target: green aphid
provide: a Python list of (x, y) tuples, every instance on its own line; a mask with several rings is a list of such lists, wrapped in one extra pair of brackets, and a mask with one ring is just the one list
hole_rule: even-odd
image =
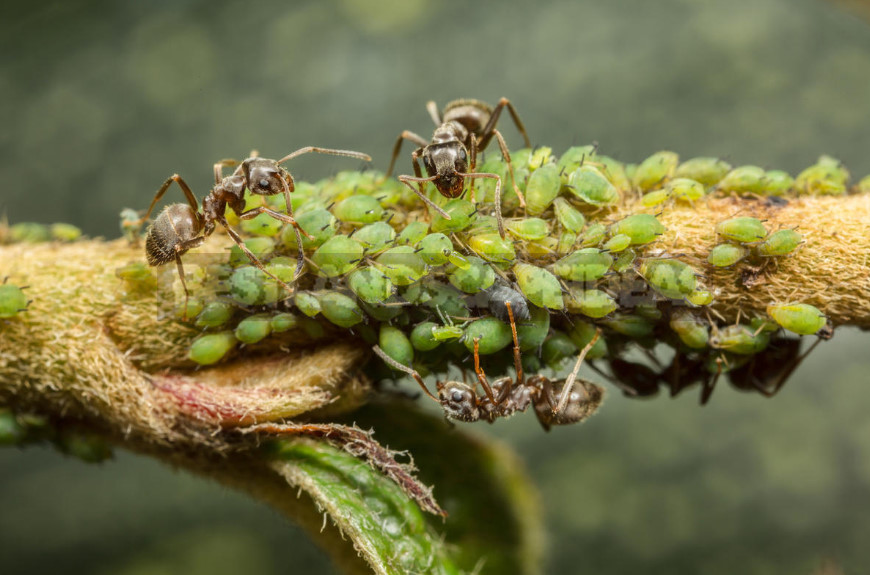
[(769, 305), (766, 310), (769, 316), (773, 318), (778, 325), (787, 330), (800, 335), (813, 335), (827, 325), (827, 317), (817, 308), (810, 304), (797, 304)]
[(353, 238), (362, 244), (366, 254), (376, 253), (384, 249), (396, 239), (396, 231), (386, 222), (379, 221), (374, 223), (366, 225), (359, 229), (353, 234)]
[(624, 234), (616, 234), (601, 246), (604, 251), (615, 253), (621, 252), (626, 249), (631, 245), (632, 238), (628, 235)]
[(635, 214), (626, 217), (612, 225), (610, 231), (611, 235), (623, 234), (631, 237), (631, 245), (640, 245), (647, 244), (655, 240), (668, 229), (658, 220), (656, 216), (649, 214)]
[(778, 331), (780, 329), (779, 325), (775, 322), (765, 318), (759, 317), (755, 317), (750, 320), (750, 327), (753, 332), (760, 331), (771, 333)]
[[(268, 237), (255, 237), (244, 240), (244, 245), (261, 260), (263, 260), (274, 251), (275, 243), (273, 239)], [(248, 257), (235, 243), (230, 250), (229, 263), (234, 267), (249, 264), (251, 260)]]
[(557, 255), (566, 255), (573, 251), (574, 246), (578, 239), (576, 234), (571, 232), (564, 232), (559, 236), (556, 248)]
[(717, 158), (709, 157), (697, 157), (686, 161), (678, 166), (674, 174), (675, 178), (687, 178), (698, 182), (706, 187), (712, 187), (719, 183), (732, 169), (732, 166), (726, 162)]
[(300, 318), (295, 315), (294, 313), (282, 312), (271, 317), (270, 322), (272, 332), (279, 333), (290, 331), (296, 329), (300, 324)]
[(18, 417), (11, 410), (4, 408), (0, 408), (0, 446), (7, 446), (18, 445), (25, 441), (28, 435), (26, 427), (19, 422)]
[(541, 354), (543, 363), (551, 369), (558, 370), (566, 359), (576, 357), (579, 350), (568, 335), (560, 331), (554, 331), (542, 345)]
[(478, 215), (472, 225), (463, 232), (466, 234), (471, 235), (495, 233), (499, 232), (498, 221), (494, 216), (484, 216)]
[(783, 256), (789, 254), (799, 246), (803, 239), (801, 234), (792, 229), (783, 229), (770, 234), (765, 241), (756, 246), (757, 253), (762, 256)]
[(269, 316), (259, 314), (247, 317), (240, 321), (234, 332), (236, 339), (242, 343), (250, 345), (257, 343), (269, 336), (272, 330), (272, 326)]
[(591, 247), (598, 246), (603, 241), (607, 234), (607, 227), (599, 223), (595, 223), (590, 225), (582, 236), (581, 247)]
[(689, 203), (700, 200), (705, 196), (706, 192), (704, 185), (694, 180), (686, 178), (676, 178), (669, 181), (666, 185), (665, 189), (669, 191), (671, 195), (675, 200)]
[(8, 319), (14, 317), (20, 312), (25, 311), (28, 305), (28, 300), (22, 289), (12, 284), (6, 283), (0, 285), (0, 319)]
[[(568, 336), (578, 349), (583, 349), (591, 342), (598, 330), (592, 323), (577, 319), (572, 319), (573, 324), (567, 333)], [(585, 356), (589, 360), (599, 359), (607, 356), (607, 345), (604, 337), (600, 337)]]
[(790, 192), (794, 187), (794, 179), (791, 175), (784, 171), (778, 170), (771, 170), (766, 172), (764, 189), (762, 193), (768, 196), (783, 196)]
[(405, 301), (414, 304), (421, 305), (440, 314), (449, 317), (467, 317), (469, 310), (465, 302), (465, 295), (459, 291), (452, 285), (445, 284), (439, 279), (432, 278), (412, 285), (403, 290), (402, 295)]
[(124, 208), (120, 213), (120, 230), (123, 237), (130, 243), (134, 243), (138, 240), (141, 227), (140, 221), (141, 215), (135, 210), (131, 208)]
[(614, 300), (609, 294), (597, 289), (589, 289), (585, 290), (572, 288), (568, 300), (568, 307), (570, 311), (582, 313), (582, 314), (595, 319), (604, 317), (616, 310), (618, 306)]
[(348, 288), (362, 301), (371, 304), (378, 304), (384, 302), (392, 296), (394, 290), (392, 282), (384, 273), (377, 269), (372, 267), (366, 266), (353, 271), (346, 278)]
[(688, 310), (682, 308), (678, 308), (673, 311), (669, 324), (671, 328), (677, 335), (683, 344), (693, 349), (703, 349), (707, 347), (709, 340), (709, 335), (710, 329), (709, 324)]
[(87, 463), (98, 463), (103, 462), (113, 457), (113, 452), (111, 446), (104, 437), (92, 433), (76, 431), (65, 431), (54, 439), (54, 442), (59, 451)]
[(610, 316), (600, 320), (601, 324), (618, 333), (633, 339), (642, 339), (650, 336), (653, 333), (656, 323), (642, 316), (624, 313), (615, 313)]
[(538, 258), (547, 258), (556, 253), (559, 241), (553, 237), (549, 237), (536, 241), (528, 242), (523, 246), (529, 258), (533, 259)]
[(750, 165), (736, 167), (728, 173), (716, 186), (716, 190), (725, 192), (746, 193), (763, 193), (766, 183), (766, 171), (761, 167)]
[[(492, 173), (500, 176), (502, 184), (502, 191), (506, 192), (505, 184), (509, 179), (507, 166), (502, 160), (501, 155), (489, 155), (484, 163), (479, 165), (476, 171), (479, 173)], [(494, 179), (478, 179), (475, 190), (475, 195), (477, 202), (493, 202), (496, 183)], [(513, 164), (516, 170), (518, 167), (514, 160)], [(516, 184), (520, 185), (519, 180)]]
[(561, 181), (558, 167), (552, 163), (547, 163), (532, 172), (526, 185), (526, 189), (524, 194), (526, 202), (526, 208), (529, 215), (533, 216), (537, 216), (543, 213), (552, 203), (559, 193), (561, 188)]
[(222, 332), (206, 334), (199, 336), (192, 344), (188, 354), (188, 358), (200, 365), (211, 365), (216, 363), (222, 359), (231, 351), (235, 348), (237, 341), (232, 331), (222, 331)]
[(417, 281), (426, 274), (427, 266), (422, 257), (410, 246), (397, 246), (384, 252), (376, 258), (375, 265), (391, 280), (394, 285), (401, 286), (409, 285)]
[(536, 171), (551, 164), (555, 161), (553, 154), (552, 148), (544, 146), (540, 146), (533, 149), (527, 164), (531, 171)]
[(679, 156), (675, 152), (667, 151), (662, 151), (654, 154), (645, 159), (637, 168), (633, 177), (633, 185), (643, 191), (647, 191), (661, 187), (675, 172), (679, 162)]
[(553, 270), (556, 275), (570, 281), (587, 282), (594, 281), (604, 276), (609, 270), (613, 262), (613, 256), (596, 248), (582, 248), (554, 263)]
[(596, 155), (593, 162), (615, 187), (621, 190), (627, 190), (631, 189), (631, 180), (626, 173), (624, 164), (608, 156), (602, 155)]
[(196, 318), (194, 323), (198, 327), (203, 329), (220, 327), (229, 322), (236, 308), (227, 302), (221, 301), (211, 301), (204, 305), (199, 314), (195, 316), (187, 316)]
[(550, 312), (546, 309), (531, 306), (529, 309), (529, 319), (517, 323), (517, 331), (518, 339), (521, 351), (528, 351), (537, 349), (543, 344), (549, 332), (550, 324)]
[(454, 251), (451, 251), (447, 257), (449, 263), (460, 269), (464, 270), (468, 270), (471, 266), (470, 261), (465, 257), (461, 255)]
[(622, 273), (631, 268), (636, 259), (637, 255), (633, 249), (629, 248), (620, 253), (613, 263), (612, 268), (616, 273)]
[(379, 332), (378, 341), (379, 347), (391, 358), (402, 365), (409, 366), (413, 364), (414, 354), (414, 348), (411, 342), (402, 330), (388, 325), (382, 325)]
[(619, 190), (595, 167), (590, 165), (583, 165), (578, 168), (569, 176), (568, 189), (578, 198), (594, 206), (606, 206), (616, 204), (620, 198)]
[(642, 262), (639, 269), (640, 274), (650, 285), (654, 289), (663, 296), (673, 299), (681, 299), (696, 290), (697, 282), (694, 269), (686, 263), (673, 259), (649, 259)]
[(308, 317), (316, 317), (322, 310), (319, 299), (314, 295), (305, 291), (297, 291), (294, 296), (294, 303), (297, 309)]
[(486, 260), (495, 263), (508, 263), (516, 260), (516, 253), (512, 241), (508, 238), (503, 238), (497, 233), (491, 234), (482, 234), (473, 236), (468, 239), (468, 245), (472, 250)]
[(295, 278), (297, 261), (293, 259), (282, 256), (275, 258), (265, 265), (265, 270), (285, 283), (292, 283)]
[[(301, 234), (303, 249), (314, 249), (320, 246), (335, 235), (337, 230), (337, 221), (334, 215), (327, 210), (322, 208), (304, 212), (295, 216), (297, 222), (303, 230), (315, 239), (309, 239)], [(286, 226), (283, 231), (281, 240), (284, 246), (293, 251), (297, 250), (297, 240), (293, 226)]]
[(704, 365), (707, 372), (714, 375), (728, 373), (745, 365), (752, 359), (752, 355), (739, 355), (723, 351), (718, 354), (708, 354), (704, 361)]
[(411, 332), (410, 337), (410, 341), (414, 349), (421, 351), (430, 351), (440, 346), (442, 342), (435, 338), (432, 330), (438, 326), (433, 322), (424, 322), (415, 326)]
[(713, 302), (714, 298), (713, 294), (709, 290), (701, 288), (697, 288), (689, 294), (687, 294), (685, 300), (695, 306), (705, 306), (709, 305)]
[(711, 265), (718, 267), (728, 267), (733, 265), (745, 258), (748, 253), (747, 249), (740, 245), (729, 243), (725, 243), (714, 246), (708, 255), (707, 260)]
[(532, 148), (523, 148), (512, 152), (511, 153), (512, 162), (515, 169), (528, 169), (533, 152)]
[(80, 239), (82, 235), (81, 229), (73, 225), (65, 223), (55, 223), (50, 226), (50, 232), (53, 239), (65, 242), (71, 242)]
[(479, 351), (480, 355), (487, 355), (495, 353), (503, 349), (512, 343), (512, 331), (508, 324), (493, 317), (485, 317), (472, 322), (466, 327), (463, 342), (466, 348), (469, 352), (473, 352), (475, 339), (479, 339)]
[(158, 284), (157, 279), (152, 270), (145, 262), (133, 262), (115, 270), (115, 275), (123, 281), (128, 291), (133, 292), (144, 293), (155, 290)]
[(581, 212), (575, 208), (565, 198), (556, 198), (553, 203), (556, 218), (564, 230), (577, 234), (583, 231), (586, 223), (585, 218)]
[(408, 223), (405, 227), (399, 234), (397, 238), (397, 245), (407, 245), (416, 246), (429, 232), (429, 224), (421, 221), (414, 221)]
[(43, 224), (30, 222), (20, 222), (9, 227), (9, 237), (13, 243), (37, 243), (46, 242), (51, 239), (51, 233), (49, 227)]
[(300, 325), (306, 336), (309, 340), (314, 341), (320, 340), (326, 337), (328, 333), (322, 323), (314, 319), (306, 317), (302, 317), (300, 320)]
[(632, 309), (633, 313), (645, 319), (653, 321), (658, 321), (662, 319), (663, 314), (656, 303), (652, 301), (647, 301), (636, 304)]
[(511, 220), (507, 222), (506, 227), (508, 232), (517, 239), (529, 241), (536, 241), (548, 236), (550, 232), (548, 222), (540, 218), (532, 217), (530, 218), (523, 218)]
[(268, 213), (263, 213), (253, 218), (240, 221), (240, 226), (243, 232), (252, 235), (270, 237), (276, 237), (281, 233), (283, 226), (283, 222), (272, 217)]
[(870, 174), (861, 179), (856, 186), (856, 193), (870, 193)]
[(398, 305), (386, 305), (395, 302), (391, 300), (381, 304), (369, 304), (364, 302), (360, 302), (360, 306), (364, 312), (372, 318), (379, 322), (388, 323), (395, 323), (403, 325), (407, 323), (403, 318), (403, 314), (405, 314), (405, 307)]
[(714, 332), (709, 341), (711, 347), (739, 355), (751, 355), (756, 354), (764, 350), (770, 342), (770, 333), (762, 331), (757, 332), (750, 327), (742, 324), (728, 326)]
[(474, 204), (465, 199), (457, 198), (447, 202), (442, 208), (451, 218), (448, 220), (438, 213), (433, 213), (431, 228), (432, 232), (437, 232), (448, 233), (462, 231), (473, 223), (476, 218), (476, 208)]
[(561, 286), (558, 279), (548, 271), (530, 264), (518, 263), (512, 267), (518, 286), (529, 302), (539, 307), (558, 310), (564, 309), (564, 304)]
[(570, 148), (563, 153), (556, 165), (559, 171), (565, 177), (571, 174), (582, 164), (586, 164), (593, 161), (596, 151), (596, 146), (590, 145), (584, 146), (575, 146)]
[(742, 243), (753, 243), (762, 241), (767, 237), (768, 233), (762, 221), (756, 218), (748, 217), (735, 217), (718, 223), (715, 228), (717, 233), (726, 239)]
[(233, 300), (244, 306), (262, 305), (275, 302), (283, 292), (276, 282), (267, 276), (258, 268), (251, 266), (243, 266), (236, 269), (230, 277), (229, 281), (230, 295)]
[(321, 294), (318, 298), (323, 316), (334, 324), (340, 327), (348, 328), (360, 323), (364, 320), (364, 313), (355, 300), (346, 295), (333, 291), (329, 291)]
[(467, 269), (457, 268), (448, 274), (449, 282), (458, 289), (464, 292), (473, 294), (492, 286), (495, 280), (495, 273), (490, 266), (479, 257), (469, 256), (467, 259), (470, 265)]
[(671, 198), (671, 192), (666, 189), (660, 189), (658, 190), (650, 191), (642, 196), (640, 202), (642, 206), (649, 208), (660, 206), (666, 202)]
[(448, 262), (453, 251), (453, 243), (447, 236), (441, 233), (432, 233), (421, 239), (418, 246), (419, 254), (425, 263), (434, 266), (442, 265)]
[(337, 277), (347, 273), (357, 266), (363, 257), (364, 249), (362, 244), (351, 238), (342, 235), (338, 235), (331, 238), (318, 248), (311, 257), (311, 261), (318, 269), (320, 274), (330, 277)]
[(204, 309), (204, 303), (197, 297), (190, 297), (185, 301), (183, 301), (176, 304), (174, 312), (176, 318), (183, 321), (187, 321), (188, 319), (197, 317)]
[(795, 181), (795, 188), (801, 193), (816, 195), (841, 195), (846, 193), (850, 174), (840, 161), (829, 156), (822, 155), (816, 164), (806, 169), (798, 175)]
[(432, 330), (432, 334), (435, 340), (441, 342), (459, 340), (465, 333), (461, 327), (452, 325), (444, 325), (440, 326), (435, 326)]
[(382, 219), (384, 210), (376, 198), (366, 195), (353, 195), (337, 203), (333, 208), (333, 213), (338, 220), (355, 225), (363, 225), (373, 223)]

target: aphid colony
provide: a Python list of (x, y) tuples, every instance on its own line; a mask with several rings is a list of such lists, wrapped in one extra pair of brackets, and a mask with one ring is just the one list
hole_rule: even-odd
[[(703, 265), (657, 247), (657, 240), (666, 229), (657, 215), (643, 212), (648, 207), (666, 211), (670, 202), (696, 203), (713, 193), (766, 195), (847, 193), (848, 174), (837, 162), (825, 157), (795, 178), (750, 166), (735, 168), (713, 157), (682, 161), (672, 152), (659, 152), (637, 165), (626, 165), (582, 145), (555, 157), (549, 148), (524, 149), (483, 158), (478, 172), (499, 176), (477, 180), (474, 199), (441, 195), (432, 176), (394, 180), (374, 171), (343, 172), (315, 184), (293, 181), (269, 160), (265, 191), (241, 192), (257, 180), (242, 167), (236, 170), (235, 200), (207, 217), (227, 228), (236, 244), (227, 255), (186, 254), (183, 282), (175, 282), (175, 315), (205, 332), (192, 344), (189, 357), (196, 364), (209, 365), (229, 357), (242, 345), (264, 350), (336, 336), (360, 338), (384, 360), (371, 370), (376, 376), (391, 377), (387, 367), (412, 376), (449, 416), (463, 420), (495, 420), (532, 406), (544, 426), (581, 421), (600, 404), (602, 388), (576, 377), (582, 357), (629, 396), (647, 396), (664, 386), (674, 394), (698, 382), (705, 402), (720, 375), (727, 373), (735, 386), (768, 395), (775, 393), (802, 358), (799, 340), (784, 335), (781, 328), (797, 334), (830, 336), (825, 316), (813, 306), (790, 302), (771, 304), (767, 317), (746, 318), (739, 324), (723, 325), (704, 309), (715, 297), (702, 283)], [(744, 258), (786, 258), (803, 240), (797, 231), (786, 229), (769, 233), (764, 222), (737, 214), (715, 228), (721, 242), (708, 254), (710, 266), (730, 266)], [(117, 271), (131, 294), (155, 290), (159, 279), (141, 263)], [(423, 375), (472, 366), (477, 379), (438, 383), (436, 396), (424, 385)], [(657, 343), (676, 351), (669, 366), (637, 364), (626, 354), (636, 348), (651, 356)], [(199, 233), (204, 229), (196, 202), (189, 199), (184, 218)], [(543, 376), (560, 370), (568, 360), (576, 367), (566, 380)], [(504, 188), (499, 211), (493, 204), (499, 184), (506, 179), (517, 183)], [(507, 374), (512, 363), (515, 376), (488, 380), (485, 368)], [(619, 216), (616, 207), (630, 205), (633, 197), (639, 212)], [(191, 247), (187, 244), (161, 261), (177, 261)], [(432, 144), (402, 134), (420, 145), (423, 158)], [(224, 185), (217, 165), (215, 190)], [(489, 119), (487, 137), (498, 135)], [(419, 200), (423, 193), (435, 211)]]

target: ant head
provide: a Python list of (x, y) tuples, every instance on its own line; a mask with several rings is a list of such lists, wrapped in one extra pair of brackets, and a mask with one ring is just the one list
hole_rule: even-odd
[(424, 149), (423, 160), (428, 176), (437, 176), (433, 182), (440, 193), (446, 197), (455, 198), (462, 195), (464, 187), (464, 176), (459, 174), (467, 173), (468, 166), (468, 155), (465, 147), (459, 140), (454, 140), (441, 144), (431, 144)]
[(478, 421), (480, 415), (477, 403), (477, 396), (473, 387), (465, 383), (461, 382), (452, 381), (450, 382), (438, 382), (437, 387), (439, 400), (448, 418), (468, 422)]
[(262, 195), (266, 196), (282, 193), (289, 183), (285, 176), (290, 176), (275, 161), (257, 157), (248, 159), (243, 162), (243, 172), (248, 188), (252, 194)]

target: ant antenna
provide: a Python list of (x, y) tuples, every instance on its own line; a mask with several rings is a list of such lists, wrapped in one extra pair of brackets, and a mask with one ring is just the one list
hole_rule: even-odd
[(439, 399), (432, 394), (417, 371), (398, 362), (388, 355), (377, 345), (373, 346), (373, 351), (386, 363), (392, 367), (405, 373), (414, 378), (428, 396), (434, 400), (440, 403)]

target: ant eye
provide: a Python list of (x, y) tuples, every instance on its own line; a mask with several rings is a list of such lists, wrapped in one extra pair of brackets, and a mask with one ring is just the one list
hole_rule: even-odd
[(452, 398), (453, 402), (458, 403), (462, 402), (464, 397), (463, 393), (459, 391), (454, 391), (452, 394)]
[(259, 187), (263, 189), (268, 189), (269, 187), (269, 181), (264, 178), (259, 181)]

